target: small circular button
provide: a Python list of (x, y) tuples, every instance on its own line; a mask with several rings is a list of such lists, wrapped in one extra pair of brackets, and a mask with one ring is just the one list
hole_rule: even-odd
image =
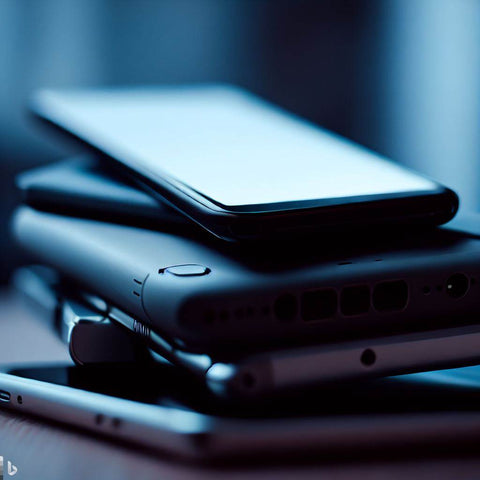
[(179, 265), (168, 267), (160, 271), (160, 273), (169, 273), (173, 275), (182, 277), (187, 276), (200, 276), (207, 275), (211, 271), (209, 268), (202, 265), (194, 264), (182, 264), (184, 265)]

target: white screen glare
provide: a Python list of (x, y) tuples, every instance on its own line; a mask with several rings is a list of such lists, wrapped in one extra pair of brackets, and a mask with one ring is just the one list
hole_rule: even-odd
[(437, 190), (435, 183), (401, 167), (364, 148), (314, 126), (237, 89), (226, 87), (206, 87), (93, 90), (69, 92), (42, 92), (37, 99), (45, 116), (116, 159), (148, 171), (154, 177), (170, 177), (225, 206), (241, 206), (372, 195)]

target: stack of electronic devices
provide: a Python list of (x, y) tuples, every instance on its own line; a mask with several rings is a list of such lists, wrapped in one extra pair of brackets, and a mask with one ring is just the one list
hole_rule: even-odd
[[(435, 390), (425, 374), (404, 374), (480, 364), (480, 247), (479, 216), (455, 217), (459, 202), (453, 191), (235, 88), (223, 86), (39, 92), (31, 106), (37, 118), (83, 144), (88, 154), (23, 173), (17, 181), (25, 202), (14, 215), (13, 230), (17, 240), (39, 265), (20, 269), (15, 276), (16, 285), (39, 305), (68, 346), (75, 364), (62, 377), (54, 367), (0, 375), (0, 387), (12, 397), (11, 406), (182, 453), (200, 455), (265, 451), (277, 448), (337, 447), (360, 440), (367, 433), (374, 445), (439, 438), (447, 431), (480, 435), (479, 415), (452, 422), (444, 415), (441, 422), (423, 420), (421, 435), (405, 418), (405, 391), (413, 412), (418, 404), (455, 404), (448, 375)], [(389, 416), (379, 429), (372, 429), (371, 419), (381, 411)], [(467, 405), (478, 402), (479, 386), (471, 392)], [(356, 414), (356, 422), (346, 422), (347, 414)], [(189, 401), (203, 404), (194, 410)]]

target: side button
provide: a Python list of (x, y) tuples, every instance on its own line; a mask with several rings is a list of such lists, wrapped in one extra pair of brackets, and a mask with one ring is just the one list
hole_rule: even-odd
[(0, 401), (5, 402), (9, 402), (10, 400), (10, 393), (6, 391), (2, 390), (0, 390)]
[(168, 273), (177, 276), (181, 277), (188, 276), (200, 276), (207, 275), (211, 271), (209, 268), (202, 265), (194, 264), (184, 264), (182, 265), (178, 265), (165, 268), (160, 270), (159, 273)]

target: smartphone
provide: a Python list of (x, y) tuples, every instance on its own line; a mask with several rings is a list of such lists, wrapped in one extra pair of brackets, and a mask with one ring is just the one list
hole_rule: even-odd
[[(84, 154), (24, 171), (16, 176), (16, 185), (22, 196), (23, 203), (37, 209), (74, 216), (174, 232), (207, 241), (212, 238), (205, 235), (204, 230), (161, 200), (150, 195), (144, 191), (134, 182), (129, 174), (111, 165), (106, 165), (99, 156)], [(455, 230), (464, 234), (468, 233), (473, 236), (480, 237), (478, 213), (462, 211), (445, 225), (450, 230)], [(379, 231), (374, 234), (367, 238), (379, 236)]]
[(192, 235), (204, 231), (168, 205), (143, 191), (134, 183), (129, 175), (114, 168), (109, 168), (97, 157), (90, 155), (80, 155), (66, 160), (45, 165), (23, 172), (16, 177), (16, 185), (21, 193), (23, 202), (39, 209), (111, 222), (115, 222), (179, 232), (189, 231)]
[(214, 85), (176, 87), (41, 91), (34, 98), (30, 108), (35, 115), (117, 164), (121, 164), (149, 191), (216, 236), (227, 240), (236, 241), (344, 230), (355, 230), (387, 225), (391, 228), (401, 225), (435, 225), (444, 223), (454, 216), (458, 207), (458, 197), (451, 190), (330, 132), (321, 129), (236, 87)]
[(480, 414), (478, 410), (480, 395), (478, 367), (389, 378), (376, 381), (312, 390), (308, 395), (279, 397), (275, 401), (234, 404), (223, 402), (213, 397), (201, 386), (187, 380), (178, 369), (169, 365), (138, 366), (117, 364), (82, 367), (38, 366), (4, 369), (0, 376), (0, 406), (24, 414), (31, 414), (74, 426), (95, 433), (189, 459), (208, 460), (250, 456), (265, 458), (282, 454), (311, 455), (374, 451), (394, 451), (448, 445), (455, 436), (457, 445), (476, 444), (480, 439)]
[[(169, 344), (167, 340), (151, 333), (146, 325), (142, 325), (141, 335), (132, 327), (141, 323), (110, 306), (97, 297), (75, 288), (69, 288), (58, 278), (55, 284), (46, 285), (55, 273), (51, 272), (45, 277), (45, 269), (37, 266), (23, 267), (14, 273), (15, 286), (34, 305), (36, 317), (41, 317), (40, 312), (48, 310), (43, 304), (50, 304), (51, 295), (57, 299), (57, 308), (46, 314), (44, 318), (68, 346), (72, 358), (77, 365), (119, 362), (140, 362), (167, 361), (190, 373), (217, 395), (232, 399), (278, 395), (281, 391), (307, 388), (314, 385), (418, 371), (471, 365), (480, 362), (480, 324), (421, 332), (314, 346), (277, 349), (255, 354), (236, 353), (213, 356), (180, 350)], [(36, 294), (40, 291), (48, 291), (43, 299)]]
[(409, 232), (384, 242), (373, 239), (365, 244), (352, 244), (350, 236), (332, 243), (272, 244), (262, 248), (258, 246), (245, 252), (220, 249), (179, 235), (37, 211), (22, 206), (14, 216), (13, 229), (17, 240), (37, 261), (53, 268), (86, 290), (93, 293), (182, 350), (208, 354), (224, 351), (245, 351), (300, 344), (350, 340), (452, 326), (461, 326), (464, 318), (476, 319), (480, 311), (478, 292), (480, 281), (480, 238), (444, 229), (413, 237)]

